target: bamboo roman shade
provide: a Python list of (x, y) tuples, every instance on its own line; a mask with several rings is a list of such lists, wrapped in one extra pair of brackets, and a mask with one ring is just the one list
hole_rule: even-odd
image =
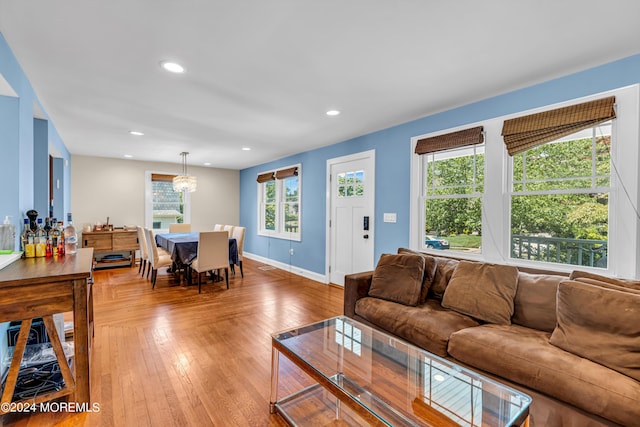
[(454, 132), (418, 140), (417, 144), (415, 148), (415, 153), (420, 155), (471, 145), (480, 144), (484, 142), (483, 127), (481, 126), (476, 127)]
[(591, 127), (615, 118), (616, 116), (614, 107), (615, 96), (544, 112), (521, 117), (505, 121), (502, 130), (502, 134), (508, 152), (511, 156), (537, 146)]
[(174, 176), (176, 175), (161, 174), (153, 173), (151, 176), (152, 181), (155, 182), (171, 182), (172, 184)]
[(260, 183), (262, 183), (270, 181), (275, 180), (274, 172), (269, 172), (267, 173), (259, 174), (257, 178), (257, 182)]
[(287, 178), (293, 176), (297, 176), (298, 174), (298, 168), (296, 167), (291, 167), (293, 168), (289, 168), (276, 171), (275, 175), (276, 179), (282, 179)]

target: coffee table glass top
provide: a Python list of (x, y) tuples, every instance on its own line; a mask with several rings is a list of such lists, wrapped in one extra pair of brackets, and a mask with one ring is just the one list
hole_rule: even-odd
[[(520, 392), (382, 332), (347, 317), (340, 316), (316, 323), (272, 334), (277, 384), (277, 351), (313, 377), (324, 389), (333, 390), (331, 395), (313, 386), (278, 401), (276, 406), (281, 413), (293, 411), (313, 398), (333, 401), (331, 409), (337, 414), (345, 401), (370, 423), (381, 425), (420, 425), (504, 426), (519, 425), (527, 420), (530, 397)], [(341, 398), (333, 398), (337, 393)]]

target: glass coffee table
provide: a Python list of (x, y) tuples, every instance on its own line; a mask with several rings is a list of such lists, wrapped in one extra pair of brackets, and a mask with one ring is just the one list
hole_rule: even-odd
[[(392, 426), (528, 426), (530, 397), (520, 392), (382, 332), (347, 317), (340, 316), (316, 323), (272, 334), (272, 361), (270, 413), (278, 413), (291, 425), (306, 426), (310, 425), (355, 426), (367, 425)], [(279, 355), (284, 356), (314, 380), (314, 384), (283, 398), (278, 399)]]

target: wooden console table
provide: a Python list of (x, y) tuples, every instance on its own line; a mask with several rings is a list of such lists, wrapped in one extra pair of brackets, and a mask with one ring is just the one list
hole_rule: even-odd
[[(69, 395), (69, 401), (86, 404), (88, 410), (91, 403), (90, 392), (90, 355), (93, 332), (93, 311), (92, 288), (90, 281), (93, 258), (93, 249), (79, 249), (76, 254), (59, 257), (20, 259), (0, 270), (0, 322), (18, 320), (22, 322), (1, 400), (2, 403), (11, 403), (24, 349), (29, 335), (32, 319), (42, 317), (65, 382), (65, 387), (61, 390), (46, 393), (23, 401), (30, 403), (39, 403)], [(74, 364), (75, 378), (65, 356), (53, 319), (53, 314), (73, 311), (74, 325)]]
[[(139, 247), (137, 230), (129, 230), (118, 229), (111, 231), (82, 232), (82, 246), (85, 248), (89, 247), (93, 248), (96, 254), (102, 253), (125, 252), (130, 252), (130, 260), (129, 264), (132, 268), (135, 264), (135, 252)], [(97, 267), (101, 266), (114, 265), (113, 263), (98, 263)]]

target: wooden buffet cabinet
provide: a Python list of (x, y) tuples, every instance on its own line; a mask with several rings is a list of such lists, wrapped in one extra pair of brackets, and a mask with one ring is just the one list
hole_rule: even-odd
[[(137, 230), (132, 230), (116, 229), (111, 231), (82, 232), (82, 246), (86, 248), (92, 247), (95, 255), (103, 255), (116, 252), (130, 252), (130, 257), (129, 264), (132, 268), (135, 264), (135, 252), (139, 247)], [(104, 262), (97, 262), (97, 267), (109, 265), (113, 266), (113, 263), (108, 263)]]
[[(93, 333), (93, 306), (91, 276), (93, 253), (92, 249), (79, 249), (77, 253), (60, 257), (18, 259), (0, 271), (0, 322), (18, 320), (22, 321), (1, 399), (3, 409), (12, 400), (23, 354), (34, 318), (42, 318), (66, 385), (60, 390), (45, 393), (24, 401), (26, 403), (39, 403), (65, 396), (71, 401), (90, 406), (90, 358)], [(73, 312), (74, 328), (74, 361), (71, 368), (67, 362), (53, 319), (54, 313)], [(0, 409), (0, 416), (7, 411)]]

